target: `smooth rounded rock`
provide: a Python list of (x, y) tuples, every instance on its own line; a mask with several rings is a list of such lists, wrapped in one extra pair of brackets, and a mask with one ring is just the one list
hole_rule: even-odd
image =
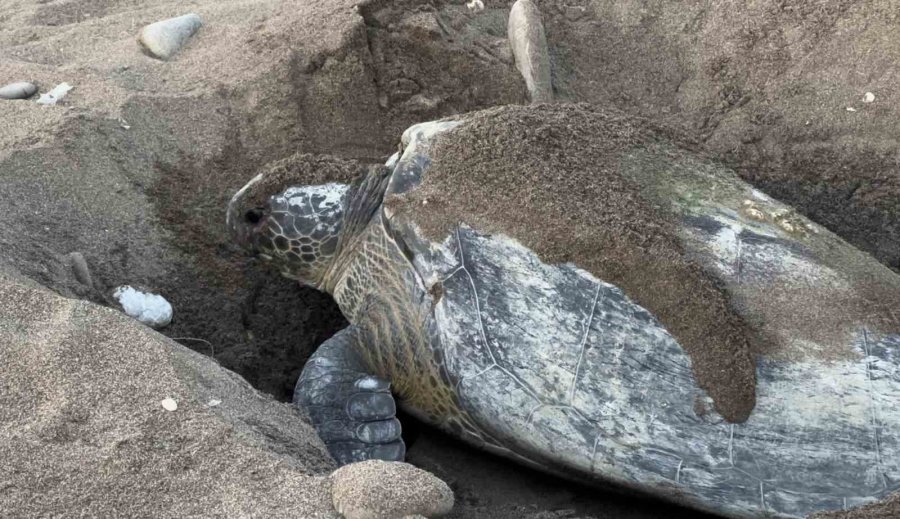
[(517, 68), (525, 81), (532, 103), (549, 102), (553, 100), (553, 95), (549, 55), (545, 32), (538, 7), (532, 0), (517, 0), (511, 9), (508, 21), (508, 38)]
[(201, 18), (196, 14), (193, 13), (157, 22), (146, 26), (142, 29), (138, 37), (139, 42), (147, 53), (154, 57), (165, 60), (170, 58), (177, 53), (180, 49), (196, 32), (202, 25)]
[(73, 252), (68, 255), (74, 275), (79, 282), (87, 287), (91, 287), (93, 286), (91, 274), (85, 258), (81, 252)]
[(332, 474), (332, 498), (335, 509), (349, 519), (373, 519), (415, 516), (435, 517), (447, 514), (453, 509), (454, 496), (448, 485), (432, 474), (406, 463), (371, 460), (342, 466)]
[(16, 82), (0, 87), (0, 99), (14, 100), (21, 99), (26, 99), (34, 95), (37, 91), (37, 86), (32, 83), (23, 81), (24, 82)]

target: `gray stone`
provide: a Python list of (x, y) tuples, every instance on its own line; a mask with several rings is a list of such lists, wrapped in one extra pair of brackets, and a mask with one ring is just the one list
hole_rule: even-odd
[(148, 54), (154, 57), (165, 60), (175, 55), (180, 49), (196, 32), (202, 25), (201, 18), (196, 14), (191, 13), (186, 15), (156, 22), (143, 28), (139, 35), (138, 40)]
[(73, 252), (68, 255), (71, 264), (73, 273), (78, 281), (82, 284), (88, 287), (92, 287), (93, 285), (91, 274), (85, 258), (81, 252)]
[(539, 9), (532, 0), (517, 0), (511, 9), (508, 21), (508, 37), (517, 68), (522, 75), (529, 93), (531, 101), (535, 103), (553, 101), (553, 94), (548, 47)]
[(34, 95), (37, 91), (37, 87), (33, 83), (24, 81), (22, 82), (17, 82), (8, 84), (0, 88), (0, 99), (16, 100), (17, 99), (26, 99)]
[(342, 466), (332, 474), (332, 498), (335, 509), (349, 519), (373, 519), (415, 516), (435, 517), (447, 514), (453, 509), (454, 496), (448, 485), (430, 473), (405, 463), (371, 460)]

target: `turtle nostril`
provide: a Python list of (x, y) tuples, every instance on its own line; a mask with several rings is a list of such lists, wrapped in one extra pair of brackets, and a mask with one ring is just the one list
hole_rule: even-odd
[(263, 214), (262, 210), (258, 209), (250, 209), (245, 214), (245, 219), (248, 223), (253, 224), (257, 224), (262, 220)]

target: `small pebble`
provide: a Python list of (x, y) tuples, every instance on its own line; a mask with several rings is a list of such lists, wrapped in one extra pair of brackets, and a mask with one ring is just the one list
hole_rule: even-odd
[(196, 32), (202, 25), (201, 18), (196, 14), (193, 13), (157, 22), (143, 28), (138, 37), (138, 41), (149, 55), (164, 60), (168, 59), (175, 55), (179, 50)]
[(56, 86), (47, 93), (41, 94), (40, 98), (36, 101), (38, 104), (49, 105), (54, 105), (66, 96), (68, 92), (74, 88), (67, 83), (63, 82)]
[(170, 398), (166, 398), (161, 401), (161, 404), (164, 409), (171, 412), (176, 411), (178, 407), (177, 403), (174, 399)]
[(864, 95), (863, 102), (868, 103), (874, 102), (875, 98), (875, 95), (871, 92), (866, 92)]
[(82, 284), (88, 287), (93, 287), (92, 278), (86, 261), (83, 255), (79, 252), (73, 252), (68, 255), (71, 262), (73, 272), (77, 280)]
[(0, 90), (0, 99), (14, 100), (21, 99), (26, 99), (37, 93), (37, 87), (33, 83), (27, 82), (16, 82), (3, 86)]
[(114, 298), (118, 300), (126, 314), (153, 328), (162, 328), (171, 322), (173, 311), (171, 304), (160, 295), (142, 292), (126, 285), (117, 288), (113, 294)]

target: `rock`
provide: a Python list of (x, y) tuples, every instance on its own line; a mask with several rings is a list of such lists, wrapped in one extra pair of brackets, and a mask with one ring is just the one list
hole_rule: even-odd
[(40, 98), (36, 101), (38, 104), (49, 105), (54, 105), (66, 96), (68, 92), (74, 88), (67, 83), (63, 82), (56, 86), (47, 93), (41, 94)]
[(508, 21), (508, 38), (517, 68), (524, 78), (532, 103), (553, 101), (553, 95), (549, 56), (545, 33), (538, 7), (532, 0), (517, 0), (511, 9)]
[(173, 311), (171, 304), (160, 295), (143, 292), (126, 285), (117, 288), (112, 296), (118, 300), (126, 314), (153, 328), (163, 328), (171, 322)]
[(87, 263), (83, 255), (79, 252), (73, 252), (68, 255), (71, 264), (72, 270), (77, 280), (82, 284), (88, 287), (93, 287), (92, 278)]
[[(0, 264), (0, 464), (0, 517), (62, 517), (74, 514), (95, 517), (242, 517), (250, 510), (262, 517), (334, 517), (328, 474), (334, 467), (324, 447), (302, 414), (252, 388), (243, 378), (114, 310), (84, 301), (64, 298), (17, 274), (6, 275)], [(178, 401), (178, 412), (167, 412), (160, 404), (165, 397)], [(217, 395), (228, 395), (227, 402), (211, 409), (204, 404)]]
[(182, 16), (164, 20), (145, 26), (141, 31), (138, 37), (138, 41), (149, 55), (164, 60), (171, 58), (196, 32), (202, 25), (201, 19), (197, 14), (191, 13)]
[(414, 516), (437, 517), (448, 513), (453, 509), (454, 497), (448, 485), (432, 474), (406, 463), (372, 460), (343, 466), (332, 474), (332, 498), (335, 509), (349, 519), (375, 519)]
[(37, 87), (33, 83), (27, 82), (17, 82), (4, 85), (0, 90), (0, 99), (14, 100), (21, 99), (26, 99), (37, 93)]

